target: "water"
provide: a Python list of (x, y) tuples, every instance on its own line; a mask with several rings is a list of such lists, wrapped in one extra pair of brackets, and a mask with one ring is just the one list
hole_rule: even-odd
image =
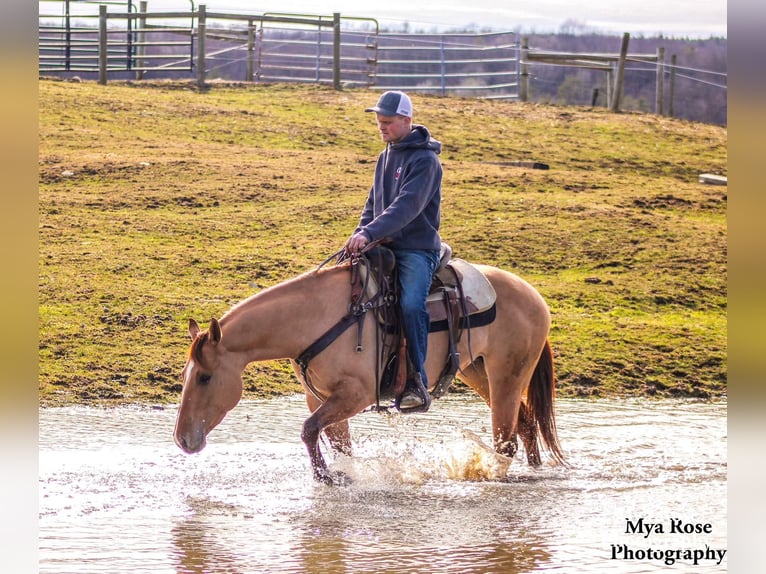
[(82, 407), (40, 410), (39, 556), (41, 573), (318, 573), (392, 573), (653, 572), (666, 571), (665, 551), (678, 571), (727, 572), (727, 559), (703, 559), (693, 566), (693, 551), (726, 550), (726, 403), (673, 401), (558, 401), (558, 432), (571, 467), (528, 468), (519, 454), (511, 464), (487, 450), (489, 411), (478, 399), (448, 397), (435, 402), (429, 414), (406, 417), (363, 414), (352, 420), (355, 457), (328, 458), (332, 469), (342, 469), (355, 479), (350, 487), (330, 487), (313, 482), (307, 456), (299, 437), (306, 410), (302, 398), (241, 403), (210, 435), (207, 448), (198, 455), (184, 455), (171, 441), (176, 409), (125, 408), (108, 410)]

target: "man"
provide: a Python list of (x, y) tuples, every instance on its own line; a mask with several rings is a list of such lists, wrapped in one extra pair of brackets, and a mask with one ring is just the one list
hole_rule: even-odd
[(438, 264), (441, 239), (439, 235), (442, 169), (438, 156), (442, 143), (432, 138), (426, 126), (412, 124), (413, 110), (410, 98), (401, 91), (388, 91), (381, 95), (376, 106), (364, 110), (376, 113), (377, 127), (386, 146), (378, 158), (371, 188), (357, 228), (344, 246), (347, 252), (356, 253), (371, 241), (383, 240), (395, 253), (399, 270), (400, 298), (408, 356), (414, 370), (407, 382), (399, 407), (402, 412), (426, 412), (431, 403), (424, 363), (426, 357), (429, 319), (425, 303), (433, 274)]

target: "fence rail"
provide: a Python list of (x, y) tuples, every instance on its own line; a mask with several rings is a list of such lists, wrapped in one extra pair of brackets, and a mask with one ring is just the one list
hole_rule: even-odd
[(203, 4), (192, 12), (147, 12), (147, 1), (141, 1), (136, 11), (113, 11), (105, 4), (98, 5), (98, 13), (81, 13), (60, 23), (60, 16), (41, 13), (39, 29), (39, 72), (44, 73), (78, 72), (98, 74), (99, 81), (135, 76), (140, 79), (152, 74), (184, 73), (197, 79), (200, 85), (226, 72), (230, 78), (237, 69), (242, 80), (258, 82), (279, 81), (307, 82), (381, 89), (402, 89), (455, 95), (518, 98), (519, 52), (516, 34), (454, 35), (381, 34), (377, 21), (369, 18), (344, 18), (336, 13), (332, 17), (273, 13), (255, 15), (208, 12)]
[[(39, 0), (41, 5), (67, 6), (61, 15), (40, 9), (38, 35), (40, 74), (95, 74), (104, 85), (110, 79), (142, 79), (150, 77), (193, 79), (201, 86), (216, 78), (254, 82), (298, 82), (330, 84), (336, 87), (366, 87), (378, 90), (400, 89), (408, 91), (491, 99), (530, 100), (530, 67), (539, 70), (559, 66), (603, 73), (606, 81), (598, 83), (606, 94), (606, 107), (618, 112), (626, 64), (637, 64), (636, 70), (654, 74), (656, 88), (654, 110), (657, 114), (674, 116), (675, 80), (688, 77), (678, 71), (694, 70), (677, 66), (675, 54), (667, 65), (663, 47), (653, 54), (628, 53), (629, 34), (625, 34), (620, 54), (550, 52), (530, 48), (526, 39), (520, 39), (515, 33), (463, 34), (382, 33), (376, 19), (277, 13), (237, 14), (207, 11), (204, 4), (188, 12), (148, 12), (148, 1), (121, 0), (101, 3), (70, 0)], [(592, 106), (597, 105), (599, 87), (593, 88)], [(78, 14), (69, 14), (70, 3), (78, 7)], [(725, 84), (708, 82), (711, 86), (726, 89)]]

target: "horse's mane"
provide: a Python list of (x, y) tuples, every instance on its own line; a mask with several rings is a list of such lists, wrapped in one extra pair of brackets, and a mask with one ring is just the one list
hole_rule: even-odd
[[(283, 295), (288, 294), (294, 289), (311, 292), (312, 286), (307, 287), (306, 282), (320, 280), (329, 274), (347, 272), (350, 265), (346, 262), (332, 266), (315, 268), (258, 292), (236, 303), (221, 317), (220, 322), (233, 315), (238, 311), (260, 299), (266, 298), (275, 293)], [(192, 342), (187, 357), (201, 367), (205, 369), (205, 361), (202, 349), (209, 338), (209, 330), (199, 332)]]

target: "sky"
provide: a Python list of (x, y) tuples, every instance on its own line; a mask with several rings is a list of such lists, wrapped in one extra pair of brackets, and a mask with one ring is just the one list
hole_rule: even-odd
[(562, 25), (576, 23), (581, 30), (620, 35), (626, 31), (633, 36), (657, 36), (693, 38), (727, 37), (727, 0), (588, 0), (577, 2), (567, 0), (423, 0), (262, 0), (148, 0), (149, 11), (188, 10), (193, 5), (205, 4), (209, 12), (255, 13), (260, 14), (270, 12), (323, 15), (339, 12), (342, 17), (361, 17), (377, 19), (381, 26), (398, 30), (407, 23), (410, 31), (445, 31), (451, 28), (464, 28), (473, 24), (478, 30), (509, 31), (524, 33), (555, 33), (561, 30)]
[[(397, 27), (408, 23), (413, 31), (421, 28), (425, 31), (475, 24), (479, 29), (490, 28), (496, 31), (514, 31), (530, 33), (558, 32), (565, 22), (576, 22), (590, 30), (619, 34), (628, 32), (634, 35), (654, 36), (660, 33), (666, 36), (698, 37), (725, 36), (727, 32), (727, 0), (594, 0), (575, 2), (568, 0), (530, 0), (525, 2), (488, 0), (389, 0), (372, 2), (367, 0), (268, 0), (261, 2), (250, 0), (206, 0), (208, 10), (268, 12), (272, 11), (296, 13), (327, 14), (338, 12), (344, 17), (357, 16), (376, 18), (382, 26)], [(160, 3), (182, 7), (190, 5), (190, 0), (149, 0), (151, 8)], [(193, 0), (198, 4), (205, 0)]]

